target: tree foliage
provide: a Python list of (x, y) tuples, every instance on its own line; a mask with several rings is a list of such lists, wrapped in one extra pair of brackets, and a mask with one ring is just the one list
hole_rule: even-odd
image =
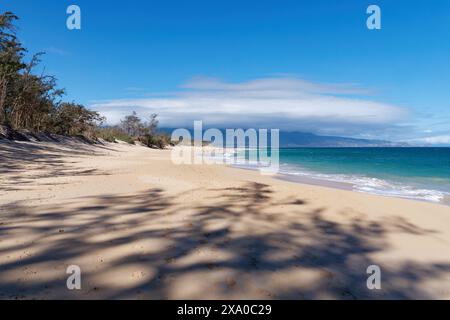
[(20, 130), (28, 130), (34, 132), (43, 131), (62, 135), (75, 136), (82, 135), (88, 138), (95, 139), (99, 137), (112, 142), (117, 139), (132, 143), (138, 141), (152, 148), (163, 148), (171, 142), (167, 135), (157, 135), (158, 122), (156, 114), (151, 114), (147, 121), (143, 121), (135, 112), (125, 117), (118, 126), (105, 128), (100, 126), (105, 120), (96, 112), (87, 109), (83, 106), (74, 102), (62, 102), (61, 98), (66, 92), (62, 89), (58, 88), (56, 79), (53, 75), (36, 74), (35, 70), (40, 64), (43, 53), (34, 54), (29, 61), (25, 61), (26, 50), (16, 36), (15, 24), (19, 17), (10, 12), (0, 13), (0, 124), (6, 127), (9, 131)]
[(129, 136), (136, 137), (148, 135), (155, 135), (159, 123), (157, 119), (157, 114), (150, 115), (149, 119), (146, 123), (139, 117), (134, 110), (130, 115), (126, 116), (123, 120), (121, 120), (120, 126)]
[(24, 61), (26, 50), (16, 36), (15, 23), (19, 18), (11, 12), (0, 13), (0, 124), (16, 130), (25, 129), (33, 131), (45, 131), (53, 133), (68, 135), (89, 135), (94, 131), (94, 127), (103, 120), (98, 113), (88, 110), (81, 105), (73, 103), (62, 103), (60, 99), (66, 92), (62, 89), (58, 88), (56, 79), (53, 75), (37, 74), (33, 71), (41, 64), (42, 53), (34, 54), (28, 62)]
[(134, 110), (130, 115), (125, 116), (118, 126), (102, 128), (98, 130), (98, 136), (107, 141), (113, 142), (117, 139), (123, 141), (134, 144), (135, 141), (138, 141), (146, 146), (153, 148), (162, 149), (171, 144), (170, 137), (166, 134), (158, 134), (158, 125), (159, 123), (157, 114), (152, 114), (149, 116), (147, 121), (143, 121)]
[(55, 113), (52, 118), (55, 132), (62, 135), (87, 135), (90, 137), (94, 137), (97, 124), (101, 123), (105, 120), (96, 112), (85, 109), (84, 106), (73, 103), (63, 103), (55, 109)]

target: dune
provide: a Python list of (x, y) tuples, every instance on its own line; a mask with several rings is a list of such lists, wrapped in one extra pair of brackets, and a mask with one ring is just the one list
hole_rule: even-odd
[[(171, 150), (156, 150), (124, 144), (89, 145), (78, 142), (55, 143), (49, 142), (10, 142), (0, 139), (0, 299), (435, 299), (450, 299), (450, 211), (448, 206), (402, 199), (389, 198), (286, 181), (247, 170), (217, 165), (174, 165), (170, 159)], [(69, 290), (66, 285), (68, 267), (74, 265), (81, 268), (81, 290)], [(368, 266), (379, 266), (381, 273), (381, 290), (371, 290), (367, 288)]]

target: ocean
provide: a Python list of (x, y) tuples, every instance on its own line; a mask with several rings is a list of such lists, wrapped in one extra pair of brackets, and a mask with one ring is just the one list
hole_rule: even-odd
[[(379, 195), (412, 199), (450, 204), (450, 148), (286, 148), (280, 150), (280, 172), (281, 176), (293, 181), (336, 186), (356, 191)], [(255, 164), (239, 165), (241, 167), (255, 168)], [(245, 156), (248, 160), (248, 151)], [(240, 158), (244, 158), (242, 152)]]

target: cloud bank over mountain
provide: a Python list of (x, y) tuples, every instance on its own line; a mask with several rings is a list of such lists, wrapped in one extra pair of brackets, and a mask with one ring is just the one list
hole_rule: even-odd
[(135, 109), (142, 116), (151, 113), (159, 113), (161, 126), (168, 127), (190, 127), (195, 120), (203, 120), (205, 126), (224, 128), (276, 128), (287, 131), (310, 131), (315, 133), (365, 136), (370, 137), (376, 136), (378, 132), (388, 133), (396, 131), (396, 124), (408, 116), (408, 111), (404, 108), (389, 104), (377, 102), (370, 98), (371, 92), (352, 84), (326, 84), (307, 81), (293, 77), (272, 77), (237, 83), (231, 83), (212, 78), (195, 78), (181, 86), (180, 90), (172, 94), (145, 98), (99, 101), (89, 106), (99, 111), (108, 118), (110, 124), (116, 123), (126, 114)]

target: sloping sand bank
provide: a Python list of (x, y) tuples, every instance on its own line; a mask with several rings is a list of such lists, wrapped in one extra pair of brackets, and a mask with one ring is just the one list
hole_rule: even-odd
[[(170, 160), (170, 151), (159, 151), (124, 144), (97, 146), (79, 144), (27, 143), (0, 142), (0, 299), (289, 299), (450, 298), (450, 210), (448, 206), (360, 194), (348, 191), (293, 183), (261, 175), (255, 172), (220, 166), (176, 166)], [(82, 272), (82, 291), (69, 291), (66, 286), (66, 268), (71, 265), (79, 265)], [(382, 271), (381, 290), (369, 291), (366, 286), (367, 268), (371, 265), (379, 265)]]

